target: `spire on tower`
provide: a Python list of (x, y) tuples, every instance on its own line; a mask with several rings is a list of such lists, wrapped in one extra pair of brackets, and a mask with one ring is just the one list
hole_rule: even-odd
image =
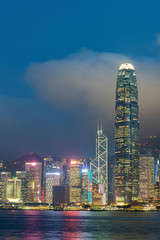
[(102, 134), (102, 120), (99, 120), (98, 118), (97, 123), (97, 134)]

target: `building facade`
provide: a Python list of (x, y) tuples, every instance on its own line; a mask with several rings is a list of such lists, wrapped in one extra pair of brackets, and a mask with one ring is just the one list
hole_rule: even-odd
[(59, 204), (57, 205), (64, 204), (68, 204), (70, 202), (69, 193), (69, 186), (65, 185), (67, 186), (54, 186), (53, 189), (53, 204)]
[(51, 170), (46, 172), (46, 187), (45, 185), (46, 193), (46, 203), (52, 204), (53, 202), (53, 187), (55, 186), (59, 186), (60, 184), (60, 170), (58, 168), (54, 168)]
[(11, 172), (1, 172), (0, 175), (1, 178), (7, 179), (11, 178)]
[(21, 200), (21, 180), (16, 178), (16, 177), (12, 179), (8, 179), (7, 182), (7, 189), (6, 196), (8, 201), (13, 202), (20, 202)]
[(101, 184), (93, 184), (93, 205), (106, 205), (106, 199), (105, 186)]
[(0, 177), (0, 203), (3, 203), (7, 201), (6, 192), (7, 194), (7, 179), (3, 178)]
[(32, 203), (37, 203), (41, 201), (41, 190), (42, 172), (42, 163), (40, 162), (26, 162), (25, 165), (25, 171), (27, 172), (28, 176), (29, 195), (29, 202)]
[(82, 199), (81, 203), (86, 205), (91, 204), (92, 204), (93, 201), (92, 196), (93, 187), (92, 178), (92, 171), (85, 168), (86, 169), (82, 169)]
[(75, 160), (71, 160), (70, 165), (70, 179), (69, 177), (70, 181), (69, 180), (70, 188), (70, 203), (81, 203), (81, 173), (82, 163), (81, 165), (80, 161)]
[(116, 103), (115, 110), (116, 114), (115, 119), (115, 147), (116, 169), (115, 183), (116, 189), (116, 202), (123, 203), (129, 203), (138, 199), (139, 191), (139, 127), (138, 92), (137, 83), (135, 70), (131, 63), (125, 63), (120, 66), (118, 73), (116, 88)]
[(143, 202), (144, 201), (155, 198), (154, 197), (154, 187), (155, 189), (154, 182), (154, 157), (147, 155), (143, 155), (141, 156), (140, 157), (140, 191), (140, 196)]
[(24, 203), (28, 203), (29, 201), (29, 176), (27, 172), (25, 171), (16, 171), (16, 177), (21, 180), (21, 201)]

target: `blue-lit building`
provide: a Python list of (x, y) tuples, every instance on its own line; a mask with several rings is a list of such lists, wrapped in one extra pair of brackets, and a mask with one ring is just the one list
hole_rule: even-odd
[(82, 169), (82, 197), (81, 195), (82, 201), (81, 200), (82, 204), (92, 204), (93, 201), (92, 196), (93, 187), (92, 178), (92, 170), (84, 169)]
[(136, 75), (135, 70), (132, 64), (128, 63), (125, 63), (120, 66), (118, 73), (116, 89), (116, 104), (115, 109), (116, 113), (115, 122), (115, 146), (116, 168), (116, 175), (115, 179), (116, 193), (116, 202), (123, 203), (129, 203), (138, 199), (139, 191), (139, 124), (138, 101), (138, 93)]

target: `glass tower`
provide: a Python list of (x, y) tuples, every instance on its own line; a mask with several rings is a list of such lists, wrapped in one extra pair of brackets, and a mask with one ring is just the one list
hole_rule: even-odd
[(116, 113), (115, 124), (115, 146), (116, 168), (116, 177), (115, 181), (116, 187), (116, 203), (129, 203), (133, 201), (137, 200), (139, 192), (139, 145), (139, 135), (138, 102), (138, 93), (136, 76), (134, 67), (129, 63), (125, 63), (120, 66), (118, 73), (116, 89), (116, 105), (115, 109)]
[(89, 205), (87, 204), (92, 204), (93, 200), (92, 199), (92, 191), (93, 191), (92, 187), (93, 189), (92, 184), (92, 170), (89, 170), (85, 168), (83, 169), (82, 170), (82, 204)]

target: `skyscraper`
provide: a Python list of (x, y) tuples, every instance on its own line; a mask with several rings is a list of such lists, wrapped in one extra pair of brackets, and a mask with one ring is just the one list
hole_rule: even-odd
[(93, 200), (92, 199), (92, 193), (93, 189), (92, 182), (92, 171), (87, 169), (88, 168), (84, 168), (83, 170), (82, 168), (82, 204), (92, 204)]
[(97, 132), (96, 145), (96, 158), (91, 161), (90, 166), (91, 171), (92, 169), (93, 184), (103, 184), (105, 188), (106, 198), (107, 202), (108, 200), (108, 141), (107, 137), (103, 134), (102, 128), (102, 124), (101, 122), (101, 127), (98, 126)]
[(139, 149), (138, 145), (139, 141), (139, 135), (138, 102), (138, 93), (136, 75), (135, 70), (132, 64), (128, 63), (125, 63), (120, 66), (118, 73), (116, 89), (116, 104), (115, 109), (116, 113), (115, 124), (115, 146), (116, 168), (116, 177), (115, 181), (116, 187), (116, 202), (127, 203), (137, 200), (139, 192)]
[(154, 157), (153, 157), (149, 155), (141, 155), (140, 158), (140, 196), (143, 202), (149, 199), (153, 199), (154, 197), (154, 163)]
[(0, 176), (0, 203), (6, 202), (7, 198), (6, 199), (7, 188), (7, 184), (8, 180), (5, 178), (1, 178)]
[(27, 173), (28, 172), (22, 171), (16, 171), (16, 177), (21, 180), (21, 199), (23, 203), (27, 203), (29, 200), (29, 190), (28, 181), (29, 177)]
[(45, 200), (45, 202), (52, 204), (53, 198), (53, 186), (55, 186), (60, 185), (61, 179), (61, 162), (55, 158), (51, 157), (53, 156), (49, 156), (45, 158), (44, 159), (43, 176), (43, 185)]
[(80, 161), (75, 160), (71, 160), (70, 165), (70, 202), (73, 203), (81, 203), (81, 173), (82, 163), (81, 165)]
[(28, 179), (29, 193), (29, 202), (32, 203), (36, 203), (40, 202), (41, 198), (41, 187), (42, 167), (42, 163), (38, 162), (26, 162), (25, 165), (25, 169), (28, 175)]
[(46, 202), (50, 204), (54, 203), (53, 202), (53, 186), (59, 186), (60, 184), (60, 169), (55, 166), (55, 168), (52, 168), (46, 172), (46, 187), (45, 185), (46, 193)]
[(21, 180), (16, 178), (16, 177), (12, 179), (8, 179), (7, 184), (7, 196), (6, 196), (8, 201), (13, 202), (17, 202), (21, 201)]

